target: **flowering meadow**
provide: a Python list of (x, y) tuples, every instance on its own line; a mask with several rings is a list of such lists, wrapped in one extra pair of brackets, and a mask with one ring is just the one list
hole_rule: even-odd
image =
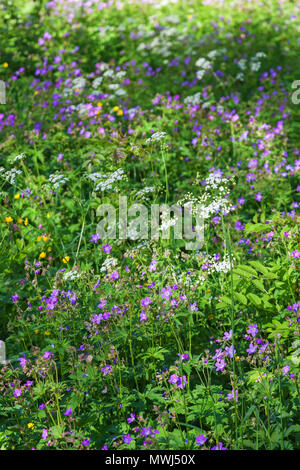
[[(300, 0), (2, 0), (0, 6), (0, 76), (5, 94), (0, 105), (0, 351), (0, 450), (294, 450), (300, 448), (299, 376), (300, 356), (300, 248), (299, 244), (300, 164), (300, 53)], [(154, 205), (196, 203), (202, 206), (204, 234), (202, 246), (188, 250), (186, 237), (174, 237), (175, 217), (163, 220), (157, 237), (138, 237), (136, 232), (126, 237), (101, 237), (97, 228), (100, 221), (98, 207), (110, 203), (119, 215), (119, 198), (126, 196), (129, 205), (141, 204), (147, 209)]]

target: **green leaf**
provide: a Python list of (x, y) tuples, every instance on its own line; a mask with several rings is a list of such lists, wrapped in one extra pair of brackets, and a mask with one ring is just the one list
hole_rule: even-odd
[(247, 305), (247, 299), (245, 295), (238, 292), (234, 292), (234, 297), (236, 297), (238, 301), (244, 305)]
[(249, 300), (257, 307), (259, 307), (261, 304), (261, 300), (256, 294), (250, 293), (248, 295)]
[(245, 234), (247, 235), (250, 233), (257, 233), (265, 230), (269, 228), (268, 225), (262, 224), (263, 223), (253, 224), (247, 223), (245, 226)]

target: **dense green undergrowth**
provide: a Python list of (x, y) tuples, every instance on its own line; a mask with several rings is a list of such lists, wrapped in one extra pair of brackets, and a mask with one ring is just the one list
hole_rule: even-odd
[[(73, 0), (28, 2), (2, 0), (0, 8), (0, 79), (5, 82), (6, 103), (0, 105), (0, 184), (1, 206), (0, 229), (0, 337), (6, 347), (6, 362), (0, 365), (0, 446), (2, 450), (19, 449), (252, 449), (299, 449), (299, 374), (300, 352), (299, 327), (299, 199), (300, 187), (299, 108), (296, 82), (299, 78), (299, 3), (290, 1), (217, 1), (77, 2)], [(177, 239), (171, 228), (170, 238), (100, 239), (97, 229), (100, 204), (112, 204), (118, 212), (120, 198), (126, 196), (128, 206), (139, 202), (150, 211), (151, 204), (182, 204), (187, 201), (205, 201), (206, 211), (203, 247), (188, 251), (185, 239)]]

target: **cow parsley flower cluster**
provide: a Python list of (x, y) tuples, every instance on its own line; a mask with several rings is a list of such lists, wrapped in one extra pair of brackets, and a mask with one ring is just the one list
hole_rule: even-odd
[(100, 272), (104, 272), (109, 271), (109, 270), (117, 265), (118, 261), (117, 259), (112, 257), (107, 257), (109, 258), (106, 258), (102, 265), (100, 269)]
[(164, 139), (167, 134), (165, 133), (167, 132), (155, 132), (151, 137), (146, 140), (146, 144), (149, 144), (154, 142), (158, 142)]
[(13, 160), (13, 162), (21, 160), (24, 158), (24, 153), (22, 153), (13, 158), (12, 162)]
[(61, 174), (51, 174), (49, 177), (49, 182), (52, 183), (53, 187), (56, 189), (63, 185), (64, 184), (69, 180), (68, 178)]
[(200, 80), (202, 79), (205, 73), (205, 71), (209, 70), (212, 66), (211, 62), (210, 62), (204, 58), (201, 58), (196, 61), (195, 65), (201, 69), (196, 72), (197, 79)]
[(80, 275), (76, 270), (72, 270), (74, 271), (65, 272), (63, 276), (63, 279), (66, 280), (75, 280), (79, 278), (80, 276)]
[(184, 103), (191, 106), (195, 106), (201, 104), (202, 102), (201, 96), (201, 92), (199, 92), (193, 95), (188, 96), (184, 99)]
[(5, 168), (1, 167), (0, 168), (0, 176), (6, 180), (4, 181), (6, 181), (12, 185), (16, 182), (15, 181), (16, 176), (22, 174), (22, 171), (14, 168), (10, 170), (6, 171), (5, 172)]
[[(205, 183), (205, 188), (204, 193), (200, 196), (195, 196), (188, 192), (177, 204), (181, 206), (185, 206), (190, 207), (193, 215), (199, 214), (199, 210), (203, 219), (207, 219), (212, 215), (219, 213), (225, 215), (232, 209), (232, 207), (228, 200), (229, 190), (229, 180), (220, 176), (219, 174), (211, 173), (202, 184)], [(196, 182), (199, 182), (197, 176)]]
[(120, 181), (126, 177), (123, 170), (120, 168), (110, 174), (104, 174), (99, 172), (95, 172), (88, 175), (86, 176), (94, 182), (97, 183), (95, 187), (95, 191), (103, 191), (113, 189), (113, 185), (118, 181)]
[(64, 84), (65, 88), (64, 88), (62, 93), (64, 97), (74, 95), (74, 93), (84, 89), (86, 85), (86, 79), (83, 77), (77, 77), (73, 79), (69, 78), (65, 80)]

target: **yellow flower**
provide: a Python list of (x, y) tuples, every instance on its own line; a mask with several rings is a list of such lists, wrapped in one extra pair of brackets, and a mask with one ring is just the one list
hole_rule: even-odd
[(97, 105), (97, 107), (102, 107), (102, 103), (100, 102), (98, 102)]
[(44, 242), (47, 242), (48, 241), (48, 237), (47, 236), (43, 236), (42, 238)]
[(34, 330), (35, 334), (38, 334), (39, 333), (39, 329), (35, 329), (37, 330)]
[(19, 218), (18, 220), (17, 218), (17, 221), (20, 225), (23, 221), (23, 219)]
[(29, 225), (28, 224), (28, 219), (26, 216), (24, 223), (25, 226)]
[(36, 90), (34, 93), (34, 95), (38, 95), (39, 92)]
[(51, 333), (47, 331), (46, 331), (43, 333), (47, 336), (49, 336)]
[(27, 424), (28, 428), (29, 429), (33, 429), (34, 427), (34, 423), (31, 422)]
[(37, 239), (38, 243), (40, 240), (41, 242), (42, 236), (38, 236)]
[(45, 252), (41, 252), (39, 256), (39, 257), (43, 259), (44, 258), (46, 257), (46, 253)]
[(119, 109), (121, 110), (118, 110), (117, 114), (120, 116), (124, 115), (123, 114), (123, 110)]
[(5, 219), (6, 224), (7, 223), (11, 223), (13, 220), (11, 216), (7, 217)]
[(50, 213), (47, 213), (47, 218), (50, 218)]
[(238, 356), (235, 357), (236, 362), (240, 362), (240, 357)]
[(66, 263), (70, 260), (69, 256), (66, 256), (62, 259), (63, 263)]
[(15, 198), (16, 200), (20, 198), (20, 194), (15, 194), (14, 196), (14, 200)]
[(114, 112), (118, 111), (119, 107), (117, 106), (116, 105), (113, 109)]
[(6, 68), (8, 67), (8, 63), (6, 61), (4, 64), (3, 62), (3, 67)]

